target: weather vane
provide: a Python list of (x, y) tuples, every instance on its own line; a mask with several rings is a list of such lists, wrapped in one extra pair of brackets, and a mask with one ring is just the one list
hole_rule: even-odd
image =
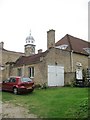
[(30, 30), (30, 36), (31, 34), (31, 28)]

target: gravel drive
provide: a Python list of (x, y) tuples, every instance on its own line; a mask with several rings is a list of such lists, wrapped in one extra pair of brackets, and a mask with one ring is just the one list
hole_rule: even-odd
[(2, 104), (2, 113), (0, 113), (0, 116), (3, 118), (37, 118), (37, 116), (33, 114), (29, 114), (29, 111), (25, 108), (20, 105), (15, 105), (9, 102), (6, 102)]

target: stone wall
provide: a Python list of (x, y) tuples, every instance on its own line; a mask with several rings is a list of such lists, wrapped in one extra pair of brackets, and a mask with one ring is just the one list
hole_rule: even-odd
[[(71, 57), (71, 53), (68, 51), (58, 49), (53, 48), (49, 49), (45, 57), (41, 57), (43, 58), (39, 60), (41, 61), (35, 64), (25, 66), (21, 66), (22, 69), (24, 69), (24, 72), (23, 72), (25, 76), (29, 76), (28, 73), (28, 67), (29, 67), (33, 66), (35, 71), (34, 70), (35, 75), (34, 78), (35, 84), (40, 84), (47, 83), (48, 81), (48, 65), (55, 65), (64, 66), (65, 76), (65, 84), (67, 84), (71, 82), (73, 78), (74, 79), (75, 78), (75, 74), (76, 64), (78, 62), (82, 63), (82, 68), (87, 68), (88, 66), (88, 57), (84, 55), (73, 53), (73, 73), (72, 70)], [(14, 68), (13, 70), (13, 74), (11, 75), (17, 75), (16, 72), (17, 74), (17, 69), (19, 68)]]
[(2, 73), (1, 69), (2, 63), (2, 49), (0, 49), (0, 82), (2, 78)]
[(1, 81), (7, 78), (8, 76), (9, 78), (9, 66), (5, 64), (8, 62), (14, 62), (21, 56), (25, 54), (23, 53), (15, 52), (6, 50), (2, 49), (4, 50), (0, 50), (0, 65), (3, 65), (4, 66), (4, 70), (1, 71), (0, 69), (0, 81)]
[(47, 55), (46, 57), (47, 65), (55, 65), (64, 66), (64, 70), (68, 72), (72, 71), (71, 70), (70, 56), (70, 52), (68, 51), (57, 49), (54, 48), (50, 49), (50, 50)]
[(76, 67), (76, 63), (79, 62), (82, 64), (82, 69), (85, 69), (85, 71), (88, 67), (88, 56), (80, 54), (74, 53), (73, 54), (73, 72), (75, 72)]
[(75, 81), (75, 72), (65, 72), (64, 75), (64, 83), (65, 85), (69, 85), (73, 82), (71, 81)]
[(6, 62), (15, 62), (19, 57), (24, 55), (24, 53), (15, 52), (11, 51), (3, 50), (2, 53), (2, 64), (4, 64), (4, 66)]
[(43, 61), (36, 64), (28, 65), (27, 66), (15, 67), (12, 69), (12, 73), (11, 74), (12, 76), (15, 75), (17, 76), (18, 74), (17, 70), (20, 68), (22, 69), (22, 76), (26, 76), (29, 77), (28, 67), (29, 68), (30, 67), (34, 67), (34, 78), (30, 78), (34, 80), (35, 84), (40, 84), (41, 85), (46, 82), (47, 82), (47, 75), (46, 71), (47, 67), (46, 65), (46, 61), (43, 60)]

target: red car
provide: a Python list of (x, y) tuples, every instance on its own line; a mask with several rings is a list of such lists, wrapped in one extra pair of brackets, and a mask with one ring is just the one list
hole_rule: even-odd
[(14, 93), (14, 94), (18, 94), (22, 93), (31, 92), (34, 90), (34, 83), (30, 78), (26, 77), (14, 76), (16, 77), (11, 77), (4, 81), (3, 80), (2, 86), (2, 90), (6, 91), (10, 91)]

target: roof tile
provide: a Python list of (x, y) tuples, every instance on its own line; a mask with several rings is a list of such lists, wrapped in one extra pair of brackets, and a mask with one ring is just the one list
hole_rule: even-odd
[(44, 57), (48, 51), (47, 49), (47, 51), (37, 54), (29, 56), (22, 56), (18, 59), (17, 60), (15, 63), (15, 67), (25, 65), (36, 64), (34, 63), (40, 62), (40, 57)]
[(73, 51), (78, 53), (87, 54), (83, 48), (89, 48), (90, 46), (90, 42), (86, 41), (83, 40), (72, 36), (67, 34), (68, 35), (66, 35), (54, 45), (59, 46), (63, 44), (64, 44), (68, 45), (67, 50), (73, 50)]

